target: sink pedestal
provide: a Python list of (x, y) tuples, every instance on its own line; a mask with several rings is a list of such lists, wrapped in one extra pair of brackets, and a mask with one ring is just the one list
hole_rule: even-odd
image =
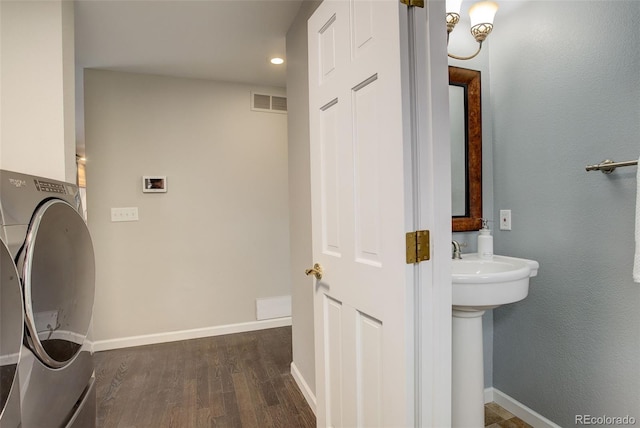
[(452, 428), (480, 428), (484, 427), (484, 384), (482, 318), (485, 311), (472, 310), (453, 306), (452, 337)]
[(537, 261), (497, 255), (489, 259), (480, 258), (477, 254), (464, 254), (461, 259), (452, 261), (452, 274), (453, 302), (452, 342), (452, 426), (456, 428), (484, 428), (484, 398), (482, 316), (485, 311), (503, 305), (520, 301), (528, 296), (529, 278), (537, 275), (539, 265)]

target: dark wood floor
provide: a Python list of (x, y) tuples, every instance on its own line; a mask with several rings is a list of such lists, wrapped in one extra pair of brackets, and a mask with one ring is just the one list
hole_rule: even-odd
[(97, 427), (181, 427), (316, 427), (315, 417), (290, 374), (291, 352), (291, 327), (274, 329), (101, 352), (96, 354), (97, 399), (98, 403)]

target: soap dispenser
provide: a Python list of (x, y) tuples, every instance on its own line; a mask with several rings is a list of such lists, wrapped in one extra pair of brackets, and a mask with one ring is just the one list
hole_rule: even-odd
[(492, 259), (493, 255), (493, 237), (489, 228), (488, 227), (488, 220), (482, 218), (482, 227), (479, 231), (477, 244), (478, 254), (481, 259)]

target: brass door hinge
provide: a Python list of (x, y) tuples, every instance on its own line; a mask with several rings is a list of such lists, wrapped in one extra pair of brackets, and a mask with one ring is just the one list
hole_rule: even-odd
[(429, 230), (422, 230), (420, 231), (410, 232), (406, 234), (406, 260), (407, 264), (411, 264), (420, 263), (420, 262), (430, 260), (430, 234)]
[(424, 0), (400, 0), (401, 3), (406, 5), (408, 6), (412, 6), (417, 7), (424, 8)]

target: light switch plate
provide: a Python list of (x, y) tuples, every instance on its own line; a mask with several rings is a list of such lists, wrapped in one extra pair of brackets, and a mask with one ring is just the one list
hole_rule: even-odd
[(122, 208), (111, 208), (111, 222), (119, 222), (138, 221), (138, 207), (124, 207)]

